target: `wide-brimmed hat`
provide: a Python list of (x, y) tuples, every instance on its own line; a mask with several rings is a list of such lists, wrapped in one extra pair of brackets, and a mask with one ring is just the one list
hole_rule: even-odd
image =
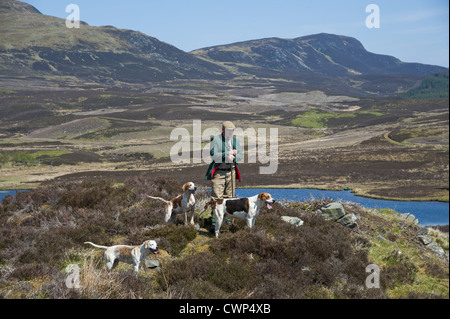
[(230, 121), (225, 121), (222, 123), (222, 127), (228, 129), (235, 129), (235, 125)]

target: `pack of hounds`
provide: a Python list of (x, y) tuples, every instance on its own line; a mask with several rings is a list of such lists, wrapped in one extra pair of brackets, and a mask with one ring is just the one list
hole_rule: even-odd
[[(206, 203), (203, 211), (206, 211), (209, 207), (211, 208), (216, 222), (215, 227), (215, 237), (217, 238), (225, 216), (246, 220), (246, 223), (249, 228), (253, 227), (261, 208), (265, 206), (270, 210), (275, 200), (267, 191), (247, 198), (235, 198), (213, 199)], [(84, 242), (97, 248), (104, 249), (105, 253), (104, 255), (106, 267), (109, 270), (114, 269), (120, 261), (132, 264), (136, 274), (138, 273), (140, 265), (149, 254), (158, 254), (158, 247), (156, 241), (152, 240), (147, 240), (142, 245), (136, 246), (119, 245), (111, 246), (103, 246), (95, 244), (91, 242)], [(168, 200), (158, 197), (147, 195), (148, 198), (164, 202), (164, 216), (163, 225), (165, 225), (170, 221), (175, 223), (178, 214), (184, 214), (184, 224), (188, 225), (188, 213), (189, 215), (189, 223), (194, 225), (194, 215), (196, 203), (195, 196), (197, 188), (193, 182), (188, 182), (183, 185), (182, 189), (183, 193), (172, 199)]]

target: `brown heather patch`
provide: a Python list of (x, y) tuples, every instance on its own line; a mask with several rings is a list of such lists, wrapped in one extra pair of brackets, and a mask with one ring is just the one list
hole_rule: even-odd
[[(448, 286), (448, 262), (440, 260), (415, 240), (420, 228), (397, 217), (396, 213), (388, 211), (374, 212), (351, 203), (344, 203), (345, 210), (358, 216), (358, 228), (348, 229), (334, 222), (327, 222), (313, 212), (329, 202), (329, 200), (313, 200), (302, 203), (275, 203), (272, 209), (262, 208), (254, 228), (248, 229), (244, 223), (239, 221), (224, 227), (218, 240), (203, 229), (199, 232), (191, 225), (184, 226), (180, 217), (175, 225), (157, 227), (163, 220), (163, 204), (145, 199), (147, 194), (171, 199), (181, 193), (181, 185), (186, 182), (164, 177), (154, 177), (144, 174), (129, 179), (118, 185), (112, 180), (55, 183), (14, 197), (6, 197), (0, 205), (0, 295), (10, 298), (23, 296), (27, 298), (388, 298), (392, 296), (409, 298), (445, 296), (444, 288)], [(156, 239), (165, 256), (159, 258), (161, 270), (141, 270), (137, 279), (130, 266), (125, 264), (110, 272), (105, 270), (102, 250), (94, 249), (83, 244), (86, 240), (102, 245), (124, 244), (137, 245), (148, 239)], [(369, 289), (365, 288), (366, 266), (372, 263), (378, 263), (382, 270), (381, 289)], [(80, 290), (71, 290), (65, 287), (65, 267), (74, 263), (80, 266), (81, 286)], [(300, 228), (280, 220), (286, 215), (300, 218), (305, 222)], [(201, 188), (196, 195), (197, 202), (204, 203), (209, 197), (208, 192)], [(440, 288), (432, 291), (419, 285), (429, 279)], [(201, 227), (207, 227), (209, 222), (206, 216), (199, 220)], [(377, 235), (385, 237), (387, 241), (380, 243)], [(416, 293), (406, 288), (418, 285)], [(404, 255), (396, 254), (400, 244)], [(199, 204), (198, 213), (204, 208)]]

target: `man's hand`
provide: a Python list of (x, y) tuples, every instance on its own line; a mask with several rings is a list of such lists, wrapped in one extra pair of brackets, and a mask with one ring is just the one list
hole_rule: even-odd
[(234, 154), (235, 150), (231, 150), (228, 155), (228, 163), (232, 163), (234, 161), (235, 155), (234, 157), (235, 153)]

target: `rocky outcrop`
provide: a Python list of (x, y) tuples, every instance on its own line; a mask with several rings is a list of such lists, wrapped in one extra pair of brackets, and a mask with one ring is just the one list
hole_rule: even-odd
[(399, 213), (399, 216), (402, 218), (415, 224), (418, 225), (419, 221), (418, 220), (413, 214), (407, 213)]
[(333, 202), (323, 207), (319, 210), (317, 211), (325, 220), (329, 220), (336, 221), (343, 217), (344, 217), (345, 213), (344, 207), (341, 203)]
[[(419, 230), (419, 234), (417, 237), (418, 241), (441, 257), (446, 256), (446, 253), (442, 247), (434, 241), (433, 240), (429, 234), (428, 228), (424, 227)], [(448, 256), (448, 251), (447, 253), (447, 258)]]
[(346, 227), (351, 228), (357, 227), (357, 216), (353, 214), (347, 214), (342, 204), (337, 202), (333, 202), (323, 207), (315, 212), (320, 215), (326, 220), (330, 221), (334, 221)]
[(357, 227), (357, 221), (356, 223), (357, 218), (355, 214), (346, 214), (346, 215), (339, 219), (337, 222), (346, 227), (351, 228)]
[(282, 216), (281, 219), (286, 222), (290, 224), (292, 224), (298, 227), (302, 226), (304, 222), (300, 218), (296, 217), (286, 216)]

